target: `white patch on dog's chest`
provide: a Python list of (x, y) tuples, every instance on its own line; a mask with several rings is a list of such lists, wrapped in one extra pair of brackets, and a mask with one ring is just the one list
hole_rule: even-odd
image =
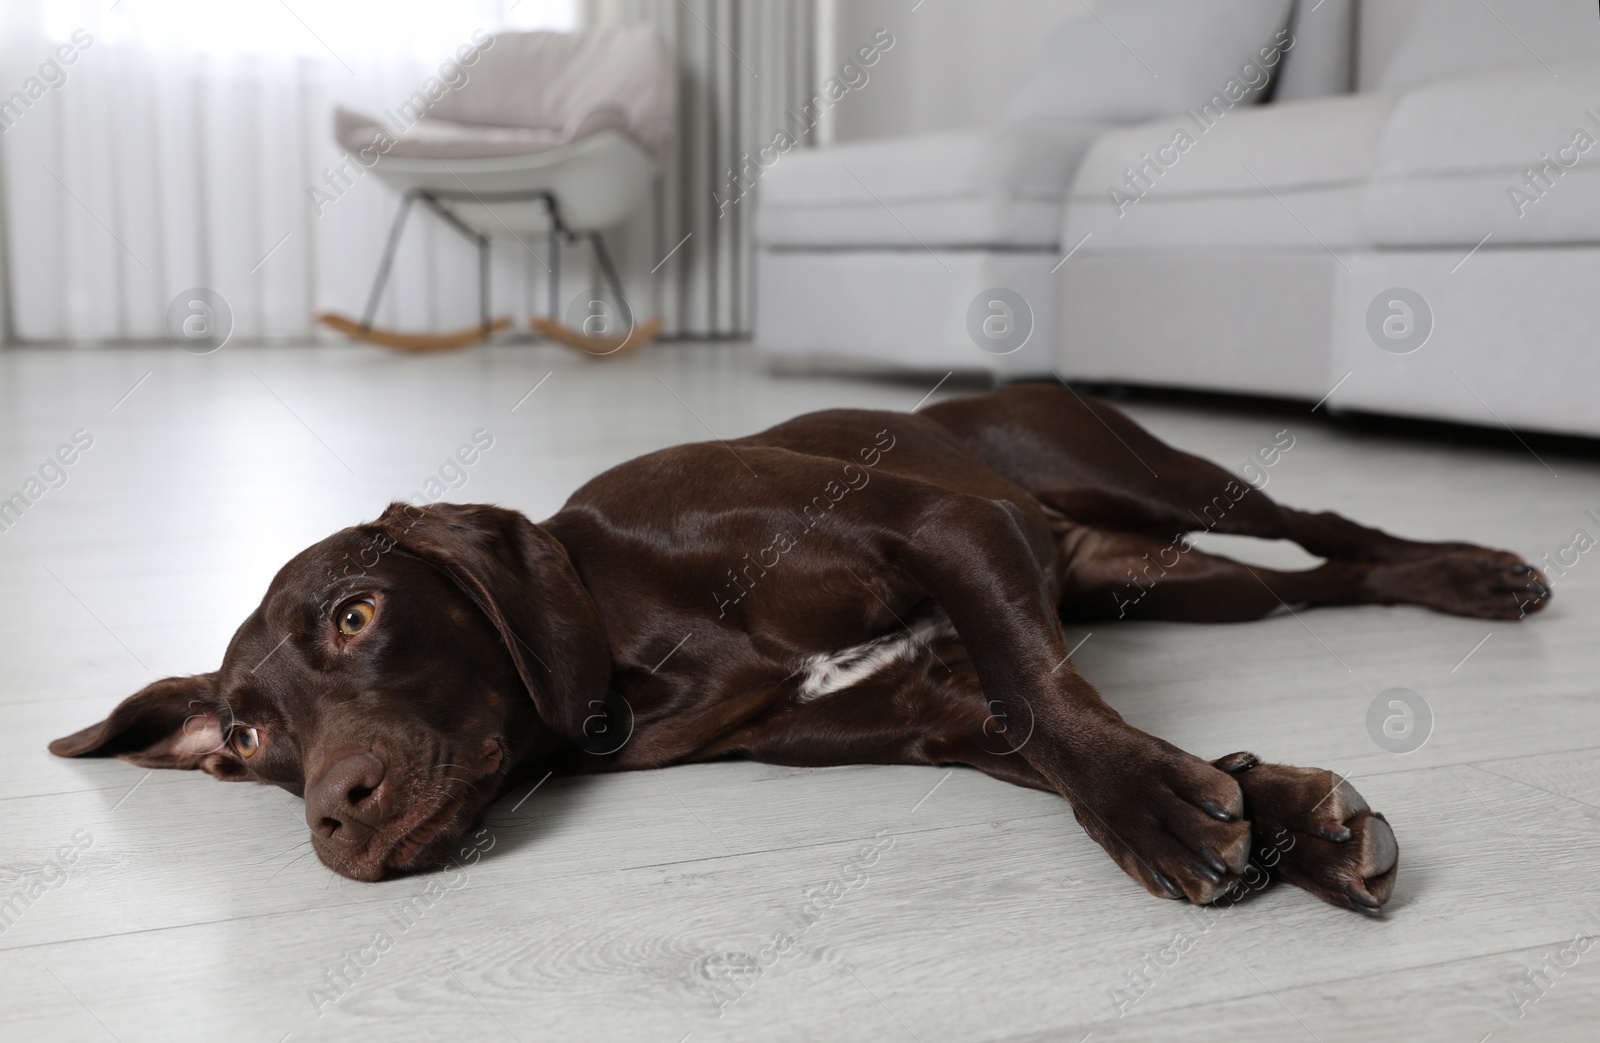
[(848, 689), (895, 665), (911, 661), (935, 641), (956, 636), (954, 627), (941, 611), (914, 620), (898, 631), (837, 652), (806, 657), (795, 674), (800, 680), (798, 699), (804, 703)]

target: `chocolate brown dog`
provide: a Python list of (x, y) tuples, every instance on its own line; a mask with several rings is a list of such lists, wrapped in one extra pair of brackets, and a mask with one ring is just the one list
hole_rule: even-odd
[[(433, 865), (504, 789), (531, 772), (628, 770), (734, 756), (790, 765), (893, 763), (970, 765), (1002, 780), (1061, 793), (1087, 832), (1150, 893), (1208, 903), (1238, 882), (1255, 844), (1283, 852), (1271, 871), (1335, 904), (1375, 914), (1392, 893), (1398, 850), (1389, 825), (1331, 772), (1269, 764), (1240, 752), (1209, 763), (1128, 725), (1068, 662), (1062, 619), (1249, 620), (1289, 605), (1412, 604), (1479, 618), (1512, 619), (1541, 608), (1549, 593), (1539, 573), (1516, 556), (1469, 545), (1408, 542), (1333, 515), (1288, 510), (1220, 468), (1161, 443), (1112, 406), (1058, 386), (1021, 385), (907, 414), (844, 410), (806, 415), (749, 438), (665, 449), (600, 474), (543, 525), (492, 505), (391, 506), (377, 521), (339, 532), (290, 560), (232, 640), (218, 672), (158, 681), (122, 702), (107, 720), (51, 744), (59, 756), (115, 755), (145, 767), (201, 768), (223, 779), (257, 779), (303, 795), (317, 855), (336, 872), (365, 881)], [(1193, 549), (1178, 534), (1202, 530), (1294, 541), (1327, 563), (1301, 573), (1255, 568)]]

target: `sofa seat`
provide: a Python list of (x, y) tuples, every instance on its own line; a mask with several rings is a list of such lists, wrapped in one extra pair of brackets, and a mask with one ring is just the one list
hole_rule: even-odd
[(761, 176), (757, 236), (764, 247), (829, 249), (1016, 248), (1055, 249), (1060, 232), (1062, 204), (1073, 170), (1102, 127), (1082, 125), (939, 133), (850, 144), (818, 150), (800, 150), (784, 155)]
[(1262, 248), (1337, 249), (1369, 245), (1361, 218), (1364, 193), (1397, 98), (1390, 95), (1353, 95), (1216, 112), (1192, 112), (1105, 133), (1086, 154), (1069, 195), (1063, 239), (1068, 248), (1084, 241), (1084, 249)]
[(1491, 246), (1600, 242), (1600, 66), (1548, 69), (1538, 66), (1506, 72), (1441, 80), (1413, 89), (1401, 97), (1386, 127), (1363, 208), (1363, 222), (1375, 245), (1382, 247), (1472, 247), (1492, 234)]

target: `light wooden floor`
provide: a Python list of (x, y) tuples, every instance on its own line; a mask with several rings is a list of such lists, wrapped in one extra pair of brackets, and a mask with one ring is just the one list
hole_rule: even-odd
[[(0, 686), (0, 905), (32, 881), (51, 882), (0, 936), (0, 1037), (9, 1040), (325, 1039), (714, 1040), (1379, 1040), (1578, 1040), (1600, 1020), (1600, 947), (1562, 948), (1600, 932), (1600, 553), (1581, 558), (1543, 619), (1490, 625), (1405, 609), (1324, 610), (1239, 626), (1117, 625), (1073, 632), (1079, 666), (1132, 721), (1206, 757), (1238, 750), (1344, 771), (1394, 825), (1403, 849), (1397, 896), (1381, 923), (1330, 908), (1293, 889), (1272, 889), (1215, 920), (1144, 894), (1083, 835), (1061, 801), (962, 770), (864, 767), (804, 771), (734, 763), (549, 783), (491, 809), (492, 852), (460, 876), (361, 884), (335, 877), (304, 853), (301, 803), (278, 790), (46, 755), (46, 741), (100, 718), (118, 698), (160, 675), (210, 669), (280, 563), (302, 547), (419, 489), (456, 445), (487, 426), (496, 442), (452, 499), (501, 501), (543, 518), (583, 479), (626, 457), (675, 442), (741, 434), (811, 408), (842, 405), (913, 408), (933, 385), (767, 377), (735, 346), (659, 346), (630, 359), (595, 365), (549, 348), (506, 347), (453, 358), (401, 359), (372, 349), (70, 352), (0, 354), (0, 494), (10, 494), (78, 427), (95, 443), (0, 542), (4, 663)], [(1540, 557), (1569, 543), (1578, 527), (1600, 535), (1600, 462), (1412, 443), (1334, 429), (1306, 412), (1279, 417), (1144, 404), (1130, 410), (1160, 435), (1236, 469), (1285, 427), (1297, 443), (1271, 471), (1270, 493), (1420, 537), (1470, 539)], [(1365, 724), (1373, 698), (1395, 686), (1421, 693), (1435, 717), (1429, 741), (1408, 755), (1380, 750)], [(810, 892), (853, 877), (856, 853), (880, 835), (881, 860), (805, 931), (799, 922)], [(326, 974), (354, 953), (359, 971), (332, 1001)], [(82, 854), (63, 880), (45, 864), (76, 837)], [(1304, 560), (1293, 549), (1257, 544), (1250, 555), (1268, 564)], [(1134, 1003), (1114, 992), (1140, 967), (1152, 979)], [(769, 967), (759, 954), (785, 931), (795, 939)]]

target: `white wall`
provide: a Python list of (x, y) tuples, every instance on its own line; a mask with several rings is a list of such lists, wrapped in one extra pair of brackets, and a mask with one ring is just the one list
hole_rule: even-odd
[(819, 57), (819, 80), (837, 74), (840, 64), (884, 27), (894, 35), (895, 45), (871, 68), (864, 70), (872, 79), (864, 88), (850, 93), (834, 111), (825, 140), (842, 141), (928, 131), (971, 128), (993, 123), (1034, 53), (1056, 26), (1071, 18), (1088, 16), (1076, 0), (924, 0), (917, 6), (914, 0), (822, 0), (823, 45)]

